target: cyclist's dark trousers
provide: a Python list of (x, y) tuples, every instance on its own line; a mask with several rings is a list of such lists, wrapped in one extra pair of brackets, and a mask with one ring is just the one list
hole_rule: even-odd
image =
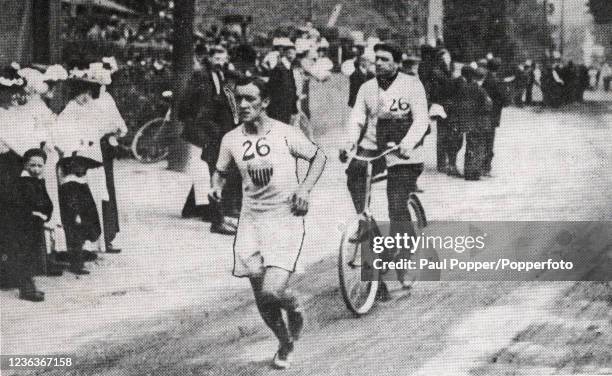
[(465, 158), (464, 175), (466, 180), (476, 180), (480, 178), (484, 163), (486, 150), (485, 137), (485, 132), (482, 130), (474, 130), (468, 132), (466, 136), (466, 149)]
[(485, 146), (484, 157), (483, 165), (482, 170), (483, 173), (490, 173), (492, 166), (492, 161), (494, 154), (493, 150), (494, 148), (494, 143), (496, 128), (491, 128), (484, 131), (483, 137)]
[(457, 155), (461, 147), (463, 140), (462, 133), (455, 127), (451, 125), (447, 119), (437, 119), (437, 166), (438, 170), (442, 170), (448, 166), (452, 167), (456, 167), (456, 161)]
[[(367, 162), (353, 159), (350, 163), (346, 171), (347, 177), (347, 185), (355, 208), (358, 214), (364, 210), (365, 204), (366, 183), (367, 167)], [(373, 162), (373, 175), (383, 172), (385, 168), (385, 162), (384, 157)], [(379, 154), (377, 150), (369, 150), (359, 147), (357, 151), (357, 155), (367, 157), (374, 157)]]
[(416, 190), (416, 182), (423, 170), (423, 163), (418, 164), (407, 164), (395, 165), (388, 168), (387, 183), (387, 191), (388, 207), (390, 222), (390, 236), (407, 233), (410, 236), (415, 236), (408, 208), (408, 202), (410, 194)]

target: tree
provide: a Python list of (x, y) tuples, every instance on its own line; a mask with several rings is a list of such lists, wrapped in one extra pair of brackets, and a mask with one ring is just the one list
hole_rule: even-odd
[[(173, 66), (175, 78), (174, 92), (174, 108), (177, 108), (176, 104), (180, 102), (184, 94), (188, 80), (191, 76), (193, 71), (193, 27), (195, 11), (195, 0), (178, 0), (175, 5), (174, 16)], [(180, 171), (183, 169), (187, 161), (187, 145), (182, 140), (179, 135), (181, 128), (175, 116), (173, 123), (177, 125), (172, 136), (173, 140), (171, 150), (168, 159), (168, 169)], [(175, 115), (176, 111), (172, 112)]]
[(446, 46), (456, 60), (464, 62), (474, 61), (483, 58), (489, 51), (501, 58), (508, 63), (521, 61), (526, 58), (538, 58), (549, 45), (550, 38), (547, 30), (543, 6), (535, 0), (472, 0), (468, 1), (456, 0), (445, 0), (444, 37)]
[(589, 0), (588, 4), (590, 11), (594, 18), (595, 23), (599, 24), (612, 23), (612, 1), (608, 0)]

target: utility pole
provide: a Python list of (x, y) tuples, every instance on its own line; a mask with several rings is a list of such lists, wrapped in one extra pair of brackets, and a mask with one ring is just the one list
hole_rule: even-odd
[(564, 35), (565, 33), (564, 26), (565, 0), (561, 0), (561, 10), (560, 31), (560, 41), (559, 50), (561, 57), (562, 59), (564, 55)]
[[(173, 99), (173, 107), (177, 108), (178, 103), (182, 100), (187, 85), (187, 81), (190, 79), (193, 69), (193, 25), (195, 13), (195, 0), (180, 0), (176, 2), (174, 13), (174, 26), (173, 57), (174, 78)], [(180, 138), (180, 128), (176, 117), (177, 111), (173, 111), (173, 131), (168, 135), (170, 147), (170, 152), (168, 158), (168, 169), (175, 171), (182, 171), (187, 163), (188, 145)]]
[(308, 2), (308, 15), (309, 13), (308, 20), (311, 22), (313, 22), (313, 0), (307, 0)]

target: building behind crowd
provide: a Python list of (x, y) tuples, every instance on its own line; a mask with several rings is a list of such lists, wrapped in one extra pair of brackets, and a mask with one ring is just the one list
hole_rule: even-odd
[(5, 66), (16, 60), (22, 64), (35, 63), (56, 63), (61, 61), (60, 21), (61, 7), (61, 0), (3, 0), (0, 15), (0, 57), (0, 66)]

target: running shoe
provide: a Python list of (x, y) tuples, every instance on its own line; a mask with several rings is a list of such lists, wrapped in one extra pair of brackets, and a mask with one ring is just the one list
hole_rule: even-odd
[(289, 356), (293, 350), (294, 347), (292, 342), (280, 346), (278, 350), (275, 354), (273, 360), (273, 367), (279, 369), (286, 369), (290, 367)]

